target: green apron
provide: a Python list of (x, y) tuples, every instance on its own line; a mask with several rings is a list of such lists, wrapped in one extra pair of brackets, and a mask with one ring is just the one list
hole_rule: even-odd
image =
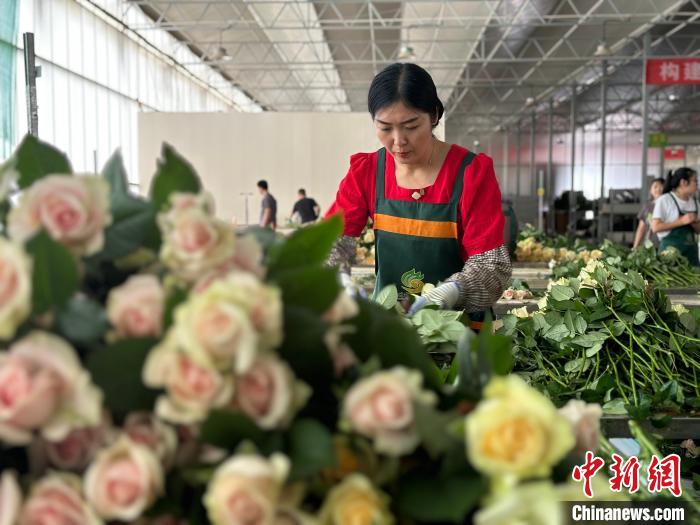
[[(698, 246), (695, 232), (691, 224), (672, 229), (660, 242), (659, 247), (659, 252), (669, 247), (675, 247), (682, 255), (688, 259), (689, 264), (696, 266), (700, 266), (700, 260), (698, 256)], [(698, 213), (698, 208), (697, 201), (695, 201), (695, 212), (683, 212), (674, 196), (670, 194), (677, 208), (680, 217), (688, 213)]]
[[(425, 283), (435, 284), (462, 270), (464, 265), (458, 231), (459, 204), (462, 195), (464, 172), (475, 156), (472, 152), (467, 152), (462, 160), (448, 204), (386, 199), (385, 194), (385, 178), (386, 151), (383, 147), (378, 151), (376, 170), (376, 193), (374, 213), (375, 245), (375, 268), (377, 276), (374, 292), (375, 297), (385, 286), (392, 284), (396, 285), (400, 295), (419, 294)], [(469, 313), (472, 328), (479, 328), (485, 312)]]

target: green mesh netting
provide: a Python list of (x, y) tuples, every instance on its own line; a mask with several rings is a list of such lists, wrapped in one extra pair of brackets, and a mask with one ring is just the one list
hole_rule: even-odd
[(0, 160), (7, 158), (11, 153), (15, 138), (15, 123), (14, 112), (15, 90), (15, 73), (17, 30), (19, 0), (0, 0), (0, 137)]

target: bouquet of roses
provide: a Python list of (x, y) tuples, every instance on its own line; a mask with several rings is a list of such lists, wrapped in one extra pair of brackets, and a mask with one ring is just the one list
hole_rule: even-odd
[(508, 338), (466, 332), (452, 367), (442, 375), (431, 361), (414, 328), (396, 313), (340, 293), (336, 272), (324, 262), (343, 225), (338, 217), (298, 231), (283, 241), (264, 231), (241, 232), (218, 218), (192, 166), (166, 145), (147, 199), (130, 193), (120, 155), (115, 153), (100, 174), (78, 175), (63, 154), (29, 135), (0, 170), (0, 188), (16, 187), (18, 199), (0, 195), (0, 460), (0, 524), (199, 523), (386, 524), (395, 522), (462, 522), (472, 516), (479, 523), (527, 522), (543, 504), (556, 509), (559, 500), (571, 499), (569, 455), (597, 445), (598, 421), (576, 407), (560, 413), (546, 398), (509, 373), (512, 362)]

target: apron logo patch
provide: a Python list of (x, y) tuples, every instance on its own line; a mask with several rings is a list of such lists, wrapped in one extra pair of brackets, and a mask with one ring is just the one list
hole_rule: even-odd
[(414, 294), (420, 294), (423, 288), (425, 283), (423, 282), (424, 274), (418, 271), (414, 268), (404, 273), (401, 277), (401, 283), (404, 290), (409, 293)]

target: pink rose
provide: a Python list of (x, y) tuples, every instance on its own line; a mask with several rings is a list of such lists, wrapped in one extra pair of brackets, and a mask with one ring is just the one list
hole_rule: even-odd
[(419, 443), (419, 437), (416, 431), (414, 405), (418, 403), (426, 405), (434, 405), (438, 400), (433, 392), (422, 390), (422, 377), (419, 372), (401, 367), (396, 367), (390, 370), (378, 372), (355, 383), (346, 394), (343, 405), (343, 416), (357, 432), (373, 439), (377, 451), (396, 456), (412, 452)]
[(509, 301), (513, 300), (515, 293), (513, 289), (509, 288), (504, 291), (502, 295), (502, 298)]
[(297, 412), (306, 402), (311, 392), (307, 385), (295, 379), (292, 371), (286, 363), (273, 355), (259, 356), (248, 371), (236, 378), (233, 404), (250, 417), (259, 427), (266, 429), (281, 428), (287, 426)]
[(109, 207), (109, 186), (104, 179), (94, 176), (81, 176), (51, 175), (38, 180), (22, 195), (19, 205), (11, 210), (8, 219), (8, 230), (11, 238), (21, 242), (28, 240), (41, 229), (45, 229), (52, 238), (68, 247), (75, 255), (90, 255), (100, 251), (104, 242), (104, 230), (111, 222)]
[(34, 332), (12, 345), (9, 352), (0, 353), (0, 438), (11, 444), (27, 444), (31, 439), (31, 431), (41, 428), (44, 437), (53, 440), (60, 440), (67, 436), (72, 428), (99, 423), (100, 418), (101, 394), (90, 381), (89, 375), (83, 370), (75, 350), (59, 337), (44, 332)]
[(117, 338), (130, 338), (159, 337), (162, 332), (162, 322), (164, 306), (164, 292), (157, 278), (152, 275), (133, 275), (123, 284), (111, 290), (107, 302), (107, 313), (110, 321), (116, 330)]
[(20, 511), (22, 495), (16, 477), (15, 471), (4, 470), (0, 476), (0, 525), (15, 525)]
[(336, 377), (341, 377), (345, 370), (358, 364), (358, 360), (351, 347), (342, 341), (342, 335), (348, 331), (352, 331), (352, 327), (338, 325), (329, 328), (324, 337), (324, 342), (329, 351), (333, 363), (334, 371)]
[(175, 423), (193, 423), (204, 420), (210, 409), (222, 406), (230, 400), (233, 389), (232, 379), (229, 375), (221, 374), (214, 368), (197, 362), (173, 345), (171, 338), (167, 340), (149, 354), (144, 367), (143, 378), (146, 385), (155, 388), (165, 388), (166, 394), (158, 399), (156, 406), (156, 413), (165, 420)]
[(341, 291), (334, 302), (328, 310), (323, 314), (322, 319), (331, 323), (339, 323), (345, 320), (355, 317), (359, 312), (359, 308), (356, 302), (349, 294), (344, 291)]
[(274, 454), (268, 459), (254, 455), (237, 455), (225, 462), (216, 470), (204, 496), (204, 502), (210, 522), (214, 525), (244, 524), (249, 525), (267, 525), (273, 523), (281, 488), (289, 469), (289, 460), (280, 454)]
[(85, 473), (84, 488), (87, 499), (101, 518), (111, 520), (132, 521), (138, 518), (155, 500), (163, 491), (163, 474), (161, 466), (153, 452), (145, 446), (134, 442), (123, 435), (114, 445), (101, 451)]
[(80, 489), (80, 478), (74, 475), (64, 474), (55, 474), (47, 476), (33, 486), (29, 497), (22, 510), (18, 525), (102, 525), (101, 521), (83, 499)]
[(29, 315), (31, 311), (31, 260), (21, 247), (0, 236), (0, 339), (11, 339), (15, 334), (17, 328)]
[(47, 456), (51, 464), (63, 470), (81, 471), (87, 467), (94, 457), (97, 451), (108, 441), (109, 435), (108, 429), (104, 426), (97, 426), (74, 429), (63, 439), (59, 441), (45, 441), (45, 447)]
[(600, 405), (594, 403), (590, 404), (580, 400), (571, 400), (557, 412), (569, 421), (572, 426), (573, 432), (576, 440), (575, 451), (583, 454), (587, 451), (594, 451), (598, 448), (600, 436), (600, 419), (603, 413)]
[(160, 421), (151, 412), (136, 412), (128, 415), (123, 426), (124, 433), (134, 442), (144, 445), (150, 449), (164, 466), (168, 466), (172, 464), (178, 443), (177, 435), (174, 428)]
[(159, 222), (163, 235), (163, 242), (160, 255), (161, 259), (167, 267), (183, 280), (191, 283), (222, 266), (233, 257), (235, 246), (235, 237), (233, 227), (214, 217), (198, 207), (188, 207), (181, 210), (175, 210), (159, 216)]

